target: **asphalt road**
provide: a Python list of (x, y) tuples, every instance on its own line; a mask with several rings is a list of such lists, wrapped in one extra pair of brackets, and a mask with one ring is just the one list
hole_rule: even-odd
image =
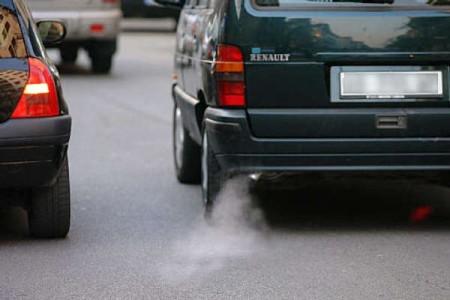
[[(301, 189), (278, 190), (251, 195), (247, 193), (241, 179), (231, 182), (224, 192), (212, 226), (203, 221), (199, 187), (179, 185), (174, 177), (171, 149), (171, 100), (169, 95), (174, 39), (170, 33), (128, 33), (123, 35), (115, 69), (111, 76), (96, 76), (89, 73), (84, 55), (76, 67), (62, 65), (63, 83), (74, 120), (74, 129), (70, 152), (70, 160), (73, 206), (73, 225), (69, 238), (59, 241), (41, 241), (27, 237), (25, 215), (17, 208), (0, 213), (0, 299), (430, 299), (450, 299), (450, 193), (446, 189), (412, 183), (350, 179), (317, 182)], [(412, 224), (408, 217), (416, 206), (433, 206), (433, 215), (422, 223)]]

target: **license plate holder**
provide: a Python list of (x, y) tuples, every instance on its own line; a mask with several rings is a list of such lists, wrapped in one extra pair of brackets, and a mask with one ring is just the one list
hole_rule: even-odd
[(408, 69), (404, 67), (391, 68), (373, 67), (333, 67), (331, 80), (332, 86), (332, 102), (412, 102), (436, 100), (442, 101), (446, 94), (445, 78), (447, 77), (446, 71), (437, 69), (432, 70), (424, 68), (422, 69)]

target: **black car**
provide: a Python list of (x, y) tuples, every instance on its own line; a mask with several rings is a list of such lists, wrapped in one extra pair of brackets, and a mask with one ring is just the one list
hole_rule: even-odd
[(225, 178), (235, 173), (299, 172), (303, 174), (317, 173), (336, 174), (361, 172), (389, 177), (410, 175), (441, 180), (447, 184), (450, 167), (450, 90), (449, 77), (450, 55), (450, 0), (427, 0), (370, 1), (356, 0), (323, 1), (261, 0), (224, 1), (204, 0), (157, 0), (162, 4), (183, 8), (179, 22), (175, 60), (175, 81), (172, 92), (174, 99), (174, 138), (175, 162), (178, 179), (185, 183), (201, 182), (206, 205), (212, 203)]
[(0, 186), (4, 200), (0, 203), (24, 207), (28, 213), (30, 234), (35, 237), (44, 238), (63, 238), (68, 234), (70, 223), (70, 187), (67, 151), (71, 132), (71, 118), (69, 114), (67, 104), (64, 100), (59, 76), (55, 67), (47, 57), (42, 40), (48, 44), (59, 42), (65, 36), (65, 25), (57, 21), (41, 21), (36, 25), (24, 1), (20, 0), (0, 0), (0, 27), (2, 31), (0, 42)]

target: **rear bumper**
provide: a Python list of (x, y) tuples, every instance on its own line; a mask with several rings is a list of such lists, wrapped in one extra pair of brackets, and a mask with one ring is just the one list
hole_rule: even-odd
[(70, 116), (60, 116), (62, 117), (35, 119), (11, 120), (4, 123), (0, 124), (0, 188), (30, 188), (51, 185), (57, 177), (62, 163), (66, 157), (71, 130), (71, 120)]
[(450, 170), (450, 138), (301, 138), (256, 138), (251, 132), (246, 111), (208, 108), (205, 114), (205, 124), (212, 149), (223, 169), (232, 172), (261, 172), (308, 171), (435, 171)]
[[(68, 32), (67, 33), (66, 40), (70, 41), (73, 40), (78, 41), (95, 39), (108, 40), (116, 39), (120, 32), (120, 22), (122, 17), (122, 13), (120, 9), (111, 9), (107, 10), (77, 11), (39, 11), (33, 12), (33, 15), (36, 20), (43, 19), (56, 19), (64, 21), (66, 23)], [(92, 32), (90, 26), (94, 24), (103, 24), (104, 30), (100, 32)]]

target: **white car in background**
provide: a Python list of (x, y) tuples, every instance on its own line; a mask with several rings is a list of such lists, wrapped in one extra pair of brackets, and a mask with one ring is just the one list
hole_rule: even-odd
[(117, 40), (120, 30), (120, 23), (122, 16), (120, 5), (120, 0), (28, 0), (31, 9), (36, 20), (45, 19), (60, 19), (66, 23), (68, 31), (66, 41), (59, 47), (62, 61), (66, 63), (73, 63), (76, 61), (78, 54), (80, 48), (84, 48), (88, 53), (91, 60), (92, 70), (96, 73), (110, 73), (113, 62), (113, 57), (117, 49)]

